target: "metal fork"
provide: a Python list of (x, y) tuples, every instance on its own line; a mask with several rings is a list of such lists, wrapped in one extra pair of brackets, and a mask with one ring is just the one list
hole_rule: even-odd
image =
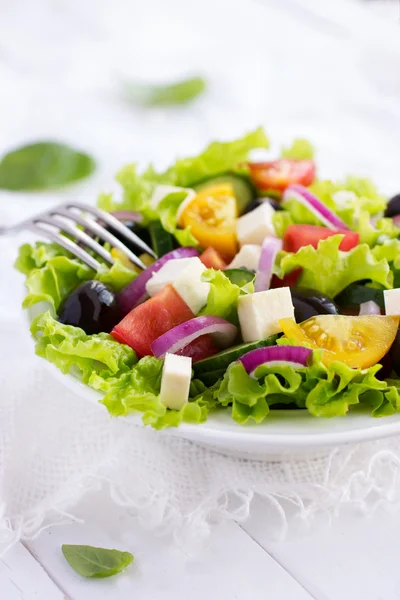
[[(97, 270), (101, 267), (100, 262), (85, 250), (83, 246), (93, 251), (105, 261), (111, 265), (115, 262), (111, 254), (97, 241), (86, 232), (92, 233), (95, 237), (104, 242), (108, 242), (111, 246), (122, 250), (133, 263), (143, 269), (147, 266), (117, 237), (105, 229), (101, 222), (110, 227), (144, 252), (149, 254), (154, 258), (158, 257), (149, 246), (114, 216), (100, 209), (80, 203), (68, 202), (44, 212), (13, 226), (5, 227), (0, 227), (0, 236), (19, 232), (23, 230), (29, 230), (51, 240), (70, 252), (90, 267)], [(78, 228), (77, 225), (83, 226), (84, 230)], [(70, 236), (75, 240), (68, 238), (63, 234)]]

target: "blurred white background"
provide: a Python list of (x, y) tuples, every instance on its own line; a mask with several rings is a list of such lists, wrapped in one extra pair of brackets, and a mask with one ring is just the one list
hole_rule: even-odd
[[(309, 137), (317, 144), (322, 174), (334, 176), (349, 172), (372, 176), (389, 194), (399, 189), (400, 156), (398, 149), (400, 126), (400, 37), (395, 21), (360, 10), (358, 0), (339, 0), (334, 3), (311, 0), (182, 0), (99, 0), (15, 0), (0, 3), (0, 155), (12, 146), (39, 138), (57, 138), (88, 150), (98, 158), (101, 167), (94, 179), (79, 188), (79, 194), (94, 197), (98, 190), (110, 188), (113, 174), (124, 163), (138, 160), (163, 165), (176, 156), (196, 152), (210, 139), (234, 137), (259, 124), (263, 124), (274, 142), (279, 143), (300, 135)], [(191, 74), (203, 74), (209, 82), (209, 92), (186, 108), (155, 110), (136, 109), (124, 100), (121, 88), (122, 81), (166, 82)], [(378, 0), (363, 0), (368, 6)]]

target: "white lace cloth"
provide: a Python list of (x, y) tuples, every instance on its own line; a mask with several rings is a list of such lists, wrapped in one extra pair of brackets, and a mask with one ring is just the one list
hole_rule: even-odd
[[(232, 137), (263, 122), (271, 134), (286, 142), (296, 135), (310, 136), (317, 143), (323, 175), (337, 176), (350, 171), (371, 176), (389, 193), (400, 190), (399, 162), (400, 104), (399, 57), (382, 49), (354, 45), (345, 30), (330, 29), (328, 21), (306, 22), (308, 13), (295, 11), (295, 2), (266, 2), (268, 13), (261, 5), (237, 2), (203, 2), (200, 12), (193, 3), (149, 1), (139, 9), (134, 3), (61, 2), (17, 0), (0, 18), (4, 44), (10, 53), (0, 56), (0, 77), (3, 83), (0, 98), (0, 151), (16, 143), (37, 137), (59, 137), (90, 149), (102, 160), (98, 174), (91, 182), (58, 195), (0, 194), (0, 224), (12, 221), (68, 196), (94, 200), (97, 190), (110, 188), (111, 175), (117, 167), (137, 157), (164, 162), (177, 153), (195, 152), (212, 137)], [(283, 535), (288, 525), (285, 510), (289, 502), (306, 521), (321, 510), (333, 515), (346, 503), (368, 512), (384, 501), (396, 506), (400, 499), (400, 438), (336, 450), (323, 458), (280, 462), (253, 462), (221, 455), (175, 437), (131, 426), (122, 419), (110, 420), (106, 412), (72, 395), (34, 355), (25, 320), (19, 307), (23, 292), (20, 277), (10, 268), (16, 253), (16, 243), (0, 239), (0, 551), (16, 541), (37, 534), (43, 526), (64, 520), (85, 494), (108, 485), (115, 503), (133, 508), (143, 523), (171, 533), (188, 549), (206, 537), (212, 523), (224, 519), (246, 519), (254, 494), (270, 501), (277, 512), (278, 533)], [(174, 76), (193, 65), (209, 73), (211, 93), (190, 110), (143, 113), (122, 104), (110, 76), (121, 63), (136, 76)], [(17, 8), (26, 11), (24, 23), (35, 24), (26, 31), (21, 24)], [(227, 10), (231, 20), (228, 28), (224, 26)], [(206, 4), (213, 13), (213, 19), (207, 18)]]

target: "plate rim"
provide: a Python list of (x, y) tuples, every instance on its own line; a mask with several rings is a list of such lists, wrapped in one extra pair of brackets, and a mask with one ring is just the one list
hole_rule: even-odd
[[(229, 423), (232, 428), (218, 427), (219, 423), (215, 421), (215, 415), (211, 414), (206, 422), (198, 424), (182, 422), (179, 426), (163, 429), (161, 433), (184, 438), (197, 442), (211, 445), (216, 444), (226, 448), (266, 450), (274, 449), (278, 451), (302, 449), (302, 450), (322, 448), (383, 439), (400, 433), (400, 413), (382, 418), (356, 414), (330, 418), (314, 417), (303, 409), (290, 410), (291, 415), (300, 414), (311, 423), (316, 421), (335, 423), (339, 420), (351, 418), (357, 422), (358, 417), (368, 419), (372, 425), (337, 430), (302, 433), (296, 433), (280, 431), (269, 431), (265, 429), (266, 424), (253, 424), (239, 425), (230, 419)], [(108, 414), (107, 408), (98, 401), (105, 395), (81, 381), (72, 374), (65, 374), (49, 361), (42, 359), (55, 377), (66, 387), (76, 394), (97, 405)], [(140, 412), (129, 415), (109, 418), (121, 418), (135, 426), (142, 427), (150, 427), (143, 424)], [(24, 316), (29, 326), (34, 315), (38, 313), (37, 304), (24, 310)], [(287, 410), (275, 410), (273, 415), (287, 414)]]

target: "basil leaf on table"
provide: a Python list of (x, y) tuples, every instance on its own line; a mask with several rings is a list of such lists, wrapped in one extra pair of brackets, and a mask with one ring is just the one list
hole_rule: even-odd
[(134, 103), (144, 106), (171, 105), (182, 104), (190, 102), (205, 91), (206, 87), (206, 83), (204, 79), (200, 77), (194, 77), (166, 85), (153, 85), (137, 83), (133, 83), (125, 85), (125, 94), (128, 100)]
[(63, 554), (69, 564), (76, 572), (85, 577), (103, 578), (117, 574), (133, 562), (134, 558), (130, 552), (125, 552), (114, 549), (107, 549), (84, 545), (71, 545), (65, 544), (61, 546)]
[(0, 189), (5, 189), (13, 191), (22, 191), (26, 190), (37, 191), (54, 188), (80, 180), (89, 176), (95, 170), (95, 160), (87, 154), (76, 150), (64, 144), (56, 142), (44, 141), (30, 144), (13, 150), (4, 156), (0, 162)]

